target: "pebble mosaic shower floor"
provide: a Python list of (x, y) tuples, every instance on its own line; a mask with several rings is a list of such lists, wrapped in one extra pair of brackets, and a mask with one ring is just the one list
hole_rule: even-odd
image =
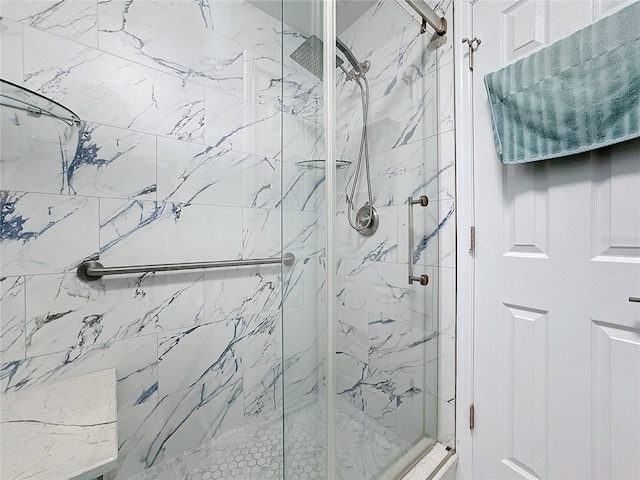
[[(128, 479), (130, 480), (257, 480), (282, 478), (283, 465), (282, 450), (283, 426), (279, 417), (274, 417), (265, 422), (255, 422), (225, 433), (215, 439), (158, 464)], [(337, 407), (337, 432), (338, 480), (362, 480), (375, 477), (410, 447), (408, 443), (344, 401), (339, 399)], [(290, 414), (286, 421), (284, 436), (286, 447), (286, 478), (300, 480), (326, 479), (324, 444), (325, 425), (321, 409), (318, 404), (312, 404)]]

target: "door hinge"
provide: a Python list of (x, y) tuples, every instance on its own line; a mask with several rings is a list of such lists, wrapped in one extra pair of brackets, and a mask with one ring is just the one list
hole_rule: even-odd
[(470, 229), (470, 234), (469, 251), (475, 251), (476, 245), (476, 231), (475, 226), (471, 226)]
[(469, 409), (469, 426), (470, 430), (473, 430), (475, 426), (475, 409), (474, 405), (471, 405)]

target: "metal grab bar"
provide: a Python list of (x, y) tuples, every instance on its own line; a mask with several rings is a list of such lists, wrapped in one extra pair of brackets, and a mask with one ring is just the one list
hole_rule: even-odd
[(80, 264), (77, 269), (77, 276), (84, 281), (94, 281), (98, 280), (104, 276), (126, 274), (138, 274), (142, 273), (186, 270), (201, 269), (218, 268), (275, 264), (282, 264), (286, 266), (290, 266), (294, 264), (296, 258), (293, 253), (286, 253), (282, 257), (217, 261), (180, 263), (166, 264), (105, 267), (98, 261), (87, 261)]

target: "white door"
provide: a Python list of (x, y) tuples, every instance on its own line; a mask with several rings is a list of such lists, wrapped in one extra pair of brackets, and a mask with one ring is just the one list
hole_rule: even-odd
[(590, 23), (612, 5), (592, 1), (540, 0), (499, 1), (479, 0), (473, 5), (474, 35), (482, 40), (475, 57), (474, 84), (474, 143), (476, 251), (474, 357), (474, 384), (475, 428), (473, 432), (473, 472), (476, 479), (590, 479), (640, 479), (640, 303), (632, 303), (628, 297), (640, 297), (640, 141), (633, 141), (577, 157), (515, 166), (501, 166), (495, 153), (486, 93), (482, 82), (484, 75), (561, 38)]

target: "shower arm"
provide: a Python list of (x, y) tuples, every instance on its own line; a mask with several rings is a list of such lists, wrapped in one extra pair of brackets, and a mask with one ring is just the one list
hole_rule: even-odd
[(426, 24), (429, 24), (435, 31), (438, 36), (444, 36), (447, 32), (447, 22), (445, 17), (439, 17), (431, 7), (423, 0), (405, 0), (418, 14), (422, 19), (422, 33), (426, 32)]
[(367, 62), (359, 63), (355, 56), (347, 46), (338, 38), (336, 38), (336, 45), (339, 50), (343, 53), (349, 62), (353, 67), (355, 74), (361, 76), (367, 72), (369, 68), (369, 63)]

